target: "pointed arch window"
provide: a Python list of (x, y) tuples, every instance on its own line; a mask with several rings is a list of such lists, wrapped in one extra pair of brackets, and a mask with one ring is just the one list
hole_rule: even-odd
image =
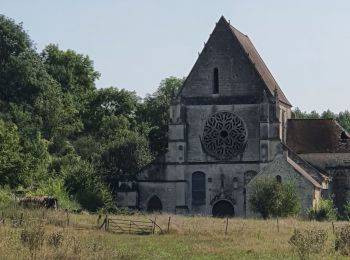
[(201, 205), (205, 204), (206, 198), (206, 187), (205, 174), (202, 172), (194, 172), (192, 175), (192, 204), (195, 205)]
[(218, 68), (214, 68), (213, 73), (213, 94), (218, 94), (219, 92), (219, 72)]
[(278, 183), (282, 183), (282, 177), (279, 175), (276, 176), (276, 180)]

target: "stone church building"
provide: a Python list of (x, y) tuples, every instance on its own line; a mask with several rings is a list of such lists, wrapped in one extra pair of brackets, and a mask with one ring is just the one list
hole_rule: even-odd
[[(340, 210), (349, 196), (350, 143), (349, 134), (334, 120), (294, 119), (291, 103), (284, 94), (248, 37), (230, 25), (222, 16), (214, 29), (182, 87), (173, 100), (170, 109), (170, 117), (167, 152), (148, 165), (138, 173), (136, 183), (118, 194), (118, 205), (150, 211), (156, 210), (178, 214), (227, 215), (240, 217), (253, 216), (249, 206), (249, 197), (252, 185), (259, 177), (272, 176), (282, 182), (293, 182), (299, 191), (303, 213), (312, 207), (317, 207), (320, 197), (333, 194), (336, 205)], [(121, 183), (125, 188), (129, 183)]]

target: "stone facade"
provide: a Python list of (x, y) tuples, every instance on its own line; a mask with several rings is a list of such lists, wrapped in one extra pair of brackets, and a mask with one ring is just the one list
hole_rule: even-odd
[(269, 71), (247, 36), (243, 34), (233, 27), (222, 17), (218, 22), (208, 41), (182, 87), (172, 102), (170, 109), (168, 152), (144, 168), (137, 176), (137, 199), (134, 205), (125, 205), (131, 201), (126, 193), (120, 193), (119, 205), (136, 207), (142, 210), (161, 210), (172, 213), (181, 214), (228, 215), (241, 217), (252, 216), (248, 206), (249, 183), (259, 176), (280, 174), (281, 179), (295, 182), (301, 195), (303, 210), (316, 206), (322, 192), (327, 190), (328, 177), (308, 162), (311, 157), (306, 155), (302, 157), (291, 150), (287, 141), (288, 122), (292, 117), (291, 105)]

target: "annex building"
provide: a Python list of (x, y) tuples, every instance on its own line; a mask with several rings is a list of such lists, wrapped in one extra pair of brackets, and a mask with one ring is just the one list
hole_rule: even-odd
[(249, 196), (252, 184), (260, 176), (272, 176), (282, 182), (293, 182), (299, 191), (303, 213), (312, 207), (316, 207), (321, 196), (333, 193), (336, 206), (341, 210), (343, 205), (349, 197), (350, 142), (349, 135), (335, 120), (320, 120), (294, 119), (291, 104), (272, 75), (248, 37), (236, 29), (221, 16), (214, 29), (182, 87), (173, 100), (170, 109), (169, 137), (167, 153), (153, 161), (138, 173), (136, 184), (122, 183), (124, 190), (118, 193), (118, 205), (152, 211), (156, 210), (179, 214), (228, 215), (242, 217), (253, 216), (249, 206)]

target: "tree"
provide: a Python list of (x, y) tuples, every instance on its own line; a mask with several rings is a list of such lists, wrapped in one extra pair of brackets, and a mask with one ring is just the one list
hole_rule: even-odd
[(0, 75), (6, 65), (8, 61), (9, 57), (18, 55), (28, 49), (32, 47), (32, 43), (28, 35), (22, 27), (22, 24), (16, 24), (15, 21), (3, 15), (0, 15), (0, 54), (1, 52), (0, 59)]
[(87, 55), (78, 54), (72, 50), (63, 51), (58, 48), (58, 45), (50, 44), (45, 48), (41, 54), (45, 66), (47, 71), (52, 77), (61, 87), (63, 92), (67, 94), (68, 92), (72, 97), (76, 107), (79, 111), (83, 110), (90, 97), (96, 89), (95, 82), (99, 77), (100, 73), (94, 70), (93, 62)]
[[(132, 91), (128, 91), (124, 89), (120, 89), (113, 87), (108, 87), (110, 88), (105, 88), (95, 91), (92, 97), (85, 115), (84, 117), (85, 127), (85, 131), (88, 132), (99, 135), (104, 134), (104, 130), (109, 130), (103, 127), (106, 122), (113, 122), (120, 121), (108, 132), (117, 130), (115, 128), (126, 127), (130, 129), (135, 129), (138, 124), (135, 119), (135, 115), (137, 110), (139, 106), (140, 98)], [(105, 129), (101, 132), (101, 127)]]
[(135, 178), (137, 172), (144, 166), (149, 163), (152, 158), (149, 149), (149, 145), (148, 141), (145, 137), (141, 135), (136, 132), (126, 131), (123, 136), (121, 136), (111, 143), (102, 155), (102, 159), (104, 175), (105, 181), (111, 185), (112, 190), (117, 190), (117, 185), (119, 180), (130, 180)]
[(260, 213), (263, 218), (266, 219), (270, 217), (284, 217), (297, 214), (300, 210), (300, 204), (297, 192), (294, 185), (290, 183), (282, 183), (278, 182), (275, 178), (269, 177), (264, 178), (260, 178), (253, 184), (252, 191), (249, 201), (253, 212)]
[(176, 95), (183, 83), (185, 79), (181, 79), (174, 77), (170, 77), (161, 81), (161, 82), (156, 92), (150, 95), (145, 98), (143, 106), (139, 108), (138, 115), (138, 120), (146, 123), (149, 125), (150, 129), (148, 136), (150, 143), (150, 147), (153, 154), (155, 156), (165, 153), (167, 146), (167, 137), (169, 118), (169, 109), (172, 98)]
[(25, 165), (23, 162), (22, 158), (20, 142), (17, 127), (13, 124), (6, 123), (2, 120), (0, 120), (0, 185), (9, 185), (13, 187), (26, 181), (23, 175), (25, 172)]
[(337, 119), (337, 120), (340, 124), (345, 130), (350, 131), (350, 113), (347, 109), (346, 111), (342, 112), (339, 113)]
[(337, 117), (337, 115), (328, 109), (329, 110), (324, 111), (321, 115), (321, 118), (324, 119), (336, 119)]

